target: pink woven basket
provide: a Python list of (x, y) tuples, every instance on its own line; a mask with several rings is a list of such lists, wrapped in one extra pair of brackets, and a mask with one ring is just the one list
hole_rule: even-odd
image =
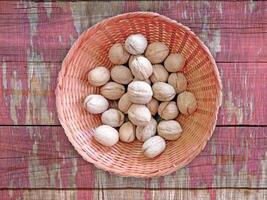
[[(62, 68), (59, 74), (56, 92), (56, 100), (59, 119), (69, 140), (82, 157), (87, 161), (94, 164), (98, 168), (123, 176), (146, 177), (160, 176), (168, 174), (188, 164), (205, 146), (212, 134), (215, 127), (218, 110), (221, 104), (221, 84), (219, 74), (214, 60), (207, 48), (190, 29), (168, 18), (155, 13), (147, 12), (137, 12), (133, 13), (129, 13), (106, 19), (85, 31), (74, 44), (63, 61)], [(149, 159), (144, 157), (141, 151), (142, 143), (136, 140), (129, 144), (120, 142), (111, 148), (100, 145), (92, 138), (94, 132), (94, 128), (101, 124), (100, 115), (91, 115), (83, 108), (83, 101), (86, 95), (93, 93), (99, 93), (99, 89), (90, 85), (87, 80), (87, 75), (90, 70), (100, 65), (111, 67), (112, 65), (108, 58), (107, 54), (109, 49), (114, 43), (119, 42), (123, 43), (128, 35), (134, 33), (141, 33), (145, 35), (149, 42), (160, 41), (168, 45), (171, 52), (180, 52), (186, 59), (186, 64), (184, 71), (186, 77), (188, 81), (188, 90), (194, 93), (197, 99), (198, 107), (196, 112), (189, 116), (180, 115), (177, 119), (180, 123), (183, 129), (182, 137), (175, 141), (168, 141), (166, 150), (159, 156), (153, 159)]]

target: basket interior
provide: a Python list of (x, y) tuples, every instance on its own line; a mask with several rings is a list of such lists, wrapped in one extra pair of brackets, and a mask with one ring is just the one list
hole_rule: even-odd
[[(187, 28), (164, 17), (151, 15), (127, 15), (109, 19), (91, 28), (80, 36), (78, 40), (72, 48), (63, 63), (59, 78), (59, 84), (57, 92), (57, 106), (60, 120), (70, 141), (82, 156), (85, 159), (100, 168), (125, 176), (149, 177), (163, 175), (167, 174), (185, 165), (195, 157), (205, 145), (211, 135), (216, 122), (216, 118), (220, 101), (220, 82), (218, 78), (216, 66), (207, 50), (195, 35)], [(164, 42), (169, 48), (171, 52), (180, 52), (186, 59), (186, 64), (184, 71), (186, 77), (188, 81), (188, 90), (195, 94), (198, 103), (198, 107), (195, 113), (189, 116), (184, 116), (180, 114), (177, 119), (183, 128), (183, 132), (179, 140), (167, 142), (167, 148), (161, 155), (153, 159), (148, 159), (144, 157), (141, 151), (142, 143), (136, 140), (132, 143), (128, 144), (120, 142), (111, 148), (99, 145), (92, 137), (93, 129), (101, 124), (100, 115), (93, 115), (88, 113), (83, 106), (83, 101), (86, 96), (91, 93), (99, 93), (99, 88), (92, 87), (87, 80), (87, 75), (90, 70), (100, 65), (105, 66), (110, 68), (112, 65), (107, 56), (109, 48), (116, 42), (124, 42), (127, 36), (134, 33), (139, 33), (144, 34), (147, 38), (149, 43), (156, 41)]]

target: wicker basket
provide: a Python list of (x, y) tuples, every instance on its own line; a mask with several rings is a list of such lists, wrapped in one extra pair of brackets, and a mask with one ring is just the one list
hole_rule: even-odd
[[(61, 70), (59, 74), (56, 92), (56, 100), (59, 119), (69, 140), (82, 157), (87, 161), (94, 164), (98, 168), (124, 176), (145, 177), (162, 176), (170, 173), (188, 164), (205, 146), (212, 134), (215, 127), (218, 110), (221, 104), (221, 84), (219, 74), (214, 60), (207, 48), (190, 29), (168, 18), (155, 13), (147, 12), (137, 12), (124, 14), (104, 20), (90, 28), (81, 35), (71, 48), (63, 62)], [(91, 93), (99, 93), (99, 88), (90, 86), (87, 80), (87, 75), (90, 70), (99, 65), (111, 67), (112, 65), (108, 58), (107, 54), (110, 47), (117, 42), (124, 42), (127, 36), (134, 33), (142, 33), (147, 37), (148, 42), (161, 41), (168, 45), (171, 52), (180, 52), (186, 59), (186, 65), (184, 69), (185, 76), (188, 80), (188, 90), (194, 93), (197, 99), (198, 105), (197, 111), (193, 114), (188, 116), (181, 115), (177, 118), (184, 130), (181, 137), (176, 141), (168, 141), (166, 150), (159, 156), (154, 159), (148, 159), (144, 157), (141, 151), (142, 143), (136, 140), (132, 143), (128, 144), (120, 142), (111, 148), (100, 145), (92, 138), (93, 128), (101, 124), (100, 115), (91, 115), (83, 108), (83, 100), (85, 96)]]

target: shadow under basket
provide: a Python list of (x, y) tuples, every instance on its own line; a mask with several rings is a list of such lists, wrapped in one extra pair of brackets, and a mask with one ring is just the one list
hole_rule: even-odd
[[(221, 104), (221, 83), (217, 67), (213, 58), (206, 46), (200, 40), (190, 29), (166, 17), (156, 13), (146, 12), (135, 12), (120, 15), (106, 19), (85, 31), (80, 36), (71, 48), (63, 62), (61, 70), (58, 77), (58, 83), (56, 91), (56, 102), (59, 119), (69, 140), (82, 157), (87, 161), (94, 164), (98, 168), (123, 176), (144, 177), (148, 178), (150, 177), (167, 175), (186, 165), (200, 153), (213, 133), (215, 127), (218, 111)], [(118, 142), (114, 147), (105, 147), (97, 143), (93, 138), (94, 128), (101, 124), (100, 115), (91, 115), (83, 108), (83, 101), (86, 96), (91, 93), (99, 93), (99, 88), (91, 86), (87, 80), (87, 75), (90, 70), (101, 65), (110, 68), (112, 65), (108, 58), (108, 51), (113, 44), (118, 42), (123, 43), (128, 36), (139, 32), (147, 37), (149, 43), (156, 41), (164, 42), (169, 48), (171, 53), (179, 52), (186, 58), (186, 65), (184, 68), (184, 73), (188, 81), (188, 91), (191, 91), (196, 96), (198, 107), (194, 114), (187, 116), (180, 114), (177, 119), (183, 128), (183, 132), (180, 138), (175, 141), (168, 141), (166, 149), (162, 154), (153, 159), (145, 158), (142, 152), (142, 143), (136, 140), (132, 143), (128, 143)]]

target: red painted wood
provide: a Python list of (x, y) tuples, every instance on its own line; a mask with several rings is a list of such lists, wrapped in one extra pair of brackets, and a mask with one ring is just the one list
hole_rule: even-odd
[(143, 179), (123, 178), (97, 170), (90, 164), (84, 161), (76, 152), (68, 141), (61, 127), (17, 127), (9, 126), (0, 128), (0, 178), (1, 176), (0, 188), (89, 188), (118, 188), (133, 187), (138, 188), (142, 187), (151, 188), (195, 188), (218, 187), (257, 187), (262, 188), (267, 187), (266, 183), (267, 179), (266, 174), (263, 173), (266, 168), (266, 159), (265, 155), (267, 143), (266, 127), (251, 128), (245, 127), (234, 128), (220, 127), (216, 129), (211, 140), (201, 154), (195, 159), (185, 168), (176, 172), (171, 175), (160, 178), (154, 178), (146, 181)]
[[(265, 63), (218, 63), (218, 67), (221, 73), (223, 88), (223, 102), (219, 114), (217, 124), (221, 125), (230, 124), (256, 124), (263, 125), (267, 124), (266, 118), (267, 110), (267, 81), (267, 69)], [(39, 69), (38, 76), (38, 80), (31, 80), (30, 85), (21, 89), (13, 88), (10, 82), (6, 88), (2, 87), (3, 99), (2, 97), (3, 104), (0, 105), (0, 108), (3, 112), (3, 120), (0, 121), (0, 124), (29, 124), (42, 124), (46, 125), (53, 124), (60, 124), (57, 118), (54, 89), (56, 86), (57, 74), (60, 68), (60, 64), (52, 64), (44, 63), (45, 66), (35, 66)], [(15, 67), (10, 67), (6, 69), (6, 76), (11, 77), (15, 70), (16, 71), (17, 77), (22, 83), (27, 84), (29, 80), (27, 75), (21, 68)], [(18, 97), (18, 105), (15, 109), (14, 114), (10, 113), (10, 100)], [(31, 110), (30, 116), (31, 118), (27, 120), (25, 114)], [(31, 105), (27, 107), (27, 101), (30, 100)], [(17, 117), (17, 121), (11, 120)], [(35, 61), (34, 65), (38, 65)], [(41, 69), (46, 68), (46, 70)]]
[[(223, 103), (218, 117), (218, 124), (223, 125), (249, 124), (254, 125), (266, 125), (267, 107), (267, 96), (266, 92), (267, 82), (267, 51), (266, 46), (267, 18), (265, 10), (267, 1), (161, 1), (63, 2), (44, 3), (13, 1), (0, 1), (0, 125), (26, 124), (31, 125), (55, 125), (59, 124), (56, 113), (54, 90), (56, 86), (56, 79), (61, 63), (72, 44), (82, 31), (105, 18), (121, 13), (132, 11), (153, 11), (167, 16), (190, 27), (203, 41), (210, 49), (215, 58), (222, 76), (223, 88)], [(123, 187), (146, 188), (197, 188), (230, 187), (252, 187), (267, 188), (266, 172), (267, 168), (266, 153), (267, 144), (266, 127), (222, 128), (217, 128), (212, 139), (202, 153), (187, 167), (169, 176), (147, 180), (130, 178), (121, 178), (96, 169), (91, 165), (82, 160), (69, 143), (60, 127), (18, 127), (8, 126), (0, 128), (0, 188), (119, 188)], [(120, 197), (121, 192), (93, 191), (50, 192), (44, 191), (37, 193), (24, 190), (1, 190), (1, 199), (16, 199), (24, 197), (26, 199), (38, 199), (45, 196), (49, 199), (90, 199), (94, 197), (111, 199)], [(248, 191), (230, 193), (228, 189), (223, 195), (218, 189), (194, 191), (188, 195), (167, 191), (163, 196), (181, 196), (185, 199), (216, 198), (257, 199), (264, 199), (266, 192), (254, 191), (251, 196)], [(146, 189), (140, 192), (141, 196), (134, 196), (150, 199), (159, 195)], [(136, 192), (126, 191), (127, 196), (133, 196)]]
[[(222, 75), (224, 98), (218, 124), (266, 124), (266, 88), (266, 64), (257, 62), (266, 62), (266, 44), (264, 46), (266, 25), (266, 18), (262, 18), (264, 2), (245, 3), (239, 2), (212, 2), (204, 3), (188, 1), (174, 2), (128, 2), (122, 3), (116, 2), (100, 4), (96, 3), (60, 3), (54, 2), (48, 5), (43, 3), (9, 2), (1, 2), (3, 14), (0, 21), (3, 25), (0, 31), (0, 82), (2, 87), (0, 91), (0, 109), (2, 114), (0, 124), (59, 124), (56, 113), (54, 90), (56, 86), (57, 75), (60, 69), (60, 64), (74, 40), (78, 37), (78, 33), (97, 21), (120, 12), (124, 12), (150, 9), (166, 15), (191, 27), (210, 48), (215, 57)], [(89, 12), (89, 8), (97, 5), (96, 9)], [(84, 4), (88, 5), (88, 9), (83, 9)], [(239, 90), (240, 86), (244, 90)], [(98, 13), (106, 13), (101, 15)]]
[[(145, 199), (146, 200), (160, 200), (164, 199), (173, 200), (181, 199), (200, 200), (210, 199), (209, 194), (206, 190), (186, 190), (176, 189), (168, 190), (134, 189), (112, 190), (100, 189), (98, 190), (16, 190), (12, 190), (0, 191), (0, 198), (3, 200), (15, 200), (19, 198), (35, 200), (53, 200), (57, 199), (72, 200), (89, 200), (93, 199), (100, 200), (124, 200), (127, 196), (127, 200)], [(248, 200), (252, 199), (255, 200), (260, 200), (265, 199), (267, 194), (267, 190), (259, 189), (214, 189), (216, 193), (215, 199)], [(149, 197), (144, 196), (148, 192)]]

